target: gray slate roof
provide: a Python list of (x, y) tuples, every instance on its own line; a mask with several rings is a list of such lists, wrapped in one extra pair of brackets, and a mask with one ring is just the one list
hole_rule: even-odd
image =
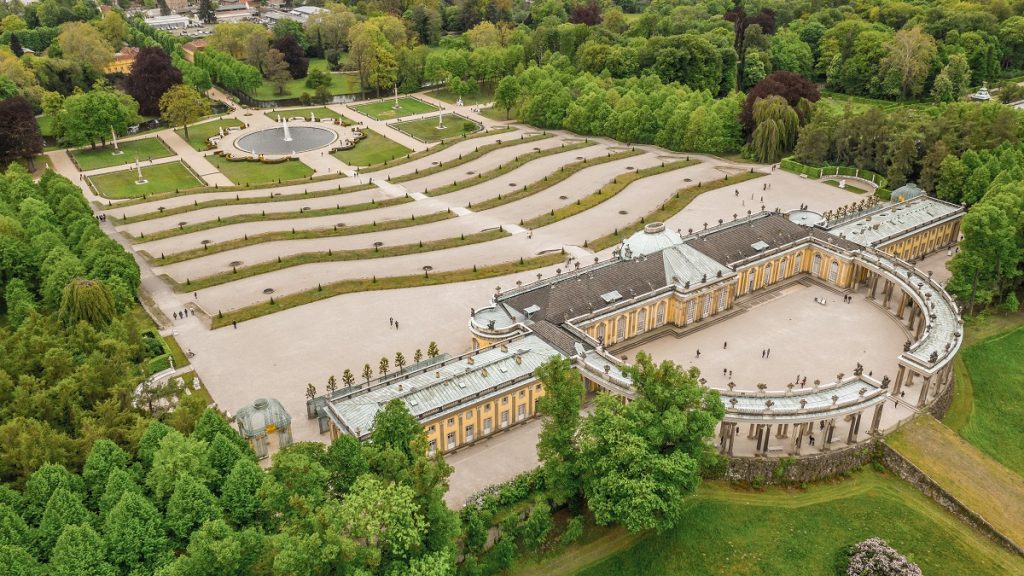
[[(808, 229), (791, 221), (782, 214), (764, 212), (728, 223), (688, 237), (686, 244), (724, 265), (728, 266), (766, 251), (795, 242), (808, 236)], [(768, 246), (759, 250), (753, 246), (761, 241)]]

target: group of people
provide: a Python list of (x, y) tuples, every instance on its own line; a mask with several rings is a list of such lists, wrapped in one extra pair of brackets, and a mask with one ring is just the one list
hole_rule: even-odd
[(187, 308), (179, 312), (174, 312), (172, 317), (176, 320), (180, 319), (184, 319), (191, 315), (192, 316), (196, 315), (194, 310), (189, 311)]
[(398, 328), (399, 330), (399, 322), (392, 317), (390, 317), (389, 320), (391, 327), (392, 327), (397, 330)]

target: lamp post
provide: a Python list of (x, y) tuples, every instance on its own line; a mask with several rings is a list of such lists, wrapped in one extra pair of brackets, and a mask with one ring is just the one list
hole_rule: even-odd
[(426, 278), (430, 277), (428, 276), (429, 272), (433, 270), (432, 266), (428, 265), (424, 265), (423, 267), (425, 279)]

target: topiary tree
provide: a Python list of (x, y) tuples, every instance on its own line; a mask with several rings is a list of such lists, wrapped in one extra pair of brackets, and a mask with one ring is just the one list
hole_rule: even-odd
[(115, 576), (117, 573), (113, 566), (105, 559), (106, 547), (102, 539), (90, 525), (70, 525), (64, 528), (52, 552), (48, 566), (48, 574), (52, 576)]
[(222, 485), (221, 494), (221, 504), (229, 520), (237, 526), (246, 526), (259, 518), (261, 511), (261, 504), (257, 494), (264, 480), (264, 474), (259, 465), (248, 459), (240, 459), (235, 464)]
[(169, 548), (163, 523), (158, 511), (147, 498), (132, 492), (126, 492), (104, 520), (102, 533), (108, 550), (107, 558), (123, 573), (150, 573), (169, 559)]
[(104, 327), (115, 317), (115, 306), (112, 294), (105, 284), (97, 280), (91, 280), (83, 278), (76, 278), (66, 285), (63, 292), (58, 313), (58, 319), (67, 326), (72, 326), (83, 321), (95, 327)]
[(35, 547), (43, 558), (49, 557), (51, 551), (66, 526), (73, 525), (87, 525), (92, 522), (93, 516), (85, 507), (81, 500), (81, 495), (70, 491), (64, 488), (58, 488), (50, 498), (36, 532)]
[(205, 485), (189, 475), (183, 474), (177, 480), (174, 491), (168, 503), (166, 513), (166, 524), (171, 533), (183, 544), (188, 542), (190, 534), (207, 521), (221, 517), (221, 510), (217, 500)]

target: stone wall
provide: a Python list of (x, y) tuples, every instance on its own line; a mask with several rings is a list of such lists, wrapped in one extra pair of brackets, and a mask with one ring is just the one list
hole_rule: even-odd
[(942, 419), (951, 406), (953, 399), (953, 391), (954, 385), (951, 379), (951, 384), (942, 391), (937, 398), (934, 399), (928, 408), (928, 412), (938, 420)]
[(1024, 556), (1024, 549), (1002, 534), (979, 515), (971, 510), (956, 498), (947, 492), (926, 474), (892, 448), (883, 443), (879, 443), (879, 453), (882, 463), (902, 479), (910, 483), (938, 504), (949, 511), (960, 520), (976, 529), (1003, 547), (1018, 555)]
[(830, 478), (871, 462), (877, 443), (875, 439), (852, 446), (834, 446), (832, 451), (793, 457), (776, 458), (766, 457), (731, 457), (726, 463), (721, 477), (727, 480), (755, 484), (775, 484), (812, 482)]

